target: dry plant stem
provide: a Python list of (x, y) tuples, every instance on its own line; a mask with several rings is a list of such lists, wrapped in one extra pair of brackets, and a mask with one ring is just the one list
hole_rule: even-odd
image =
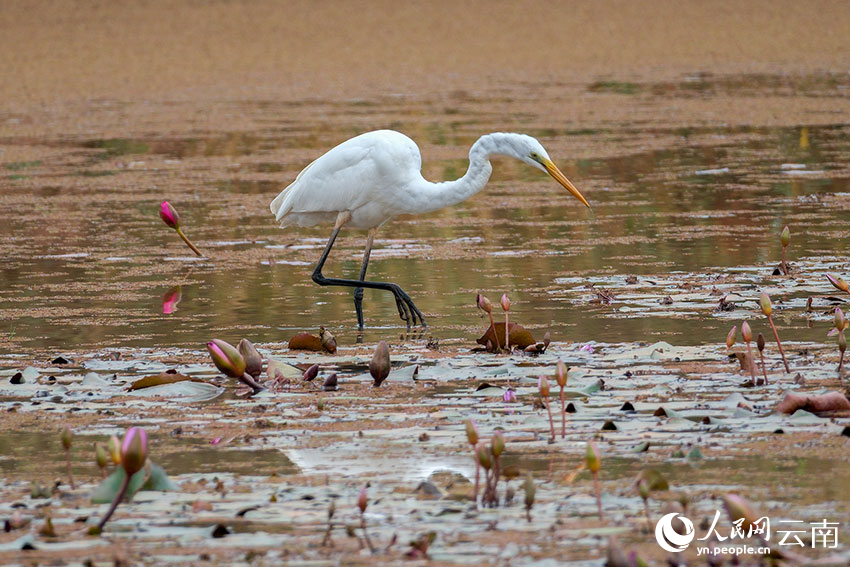
[(647, 524), (650, 530), (652, 529), (652, 522), (650, 518), (650, 513), (648, 503), (648, 499), (644, 499), (644, 507)]
[(76, 489), (75, 488), (75, 484), (74, 479), (72, 474), (70, 458), (70, 451), (66, 449), (66, 468), (69, 479), (69, 483), (72, 490)]
[(560, 389), (560, 395), (561, 409), (562, 421), (561, 436), (563, 440), (565, 437), (565, 422), (566, 418), (565, 403), (565, 393), (563, 385)]
[(772, 316), (768, 315), (767, 318), (777, 343), (783, 362), (785, 367), (786, 373), (790, 373), (790, 369), (785, 356), (784, 350), (780, 341), (777, 330), (772, 319)]
[(116, 496), (104, 517), (102, 518), (97, 527), (98, 532), (102, 532), (103, 528), (112, 515), (124, 496), (128, 487), (132, 475), (128, 475), (125, 473), (122, 483)]
[(601, 502), (601, 492), (599, 483), (598, 478), (598, 472), (593, 473), (594, 486), (597, 504), (598, 509), (599, 519), (602, 520), (603, 518), (603, 512)]
[(192, 250), (198, 257), (203, 257), (203, 255), (200, 251), (186, 236), (183, 232), (181, 228), (178, 227), (176, 230), (177, 233), (183, 240)]
[(748, 340), (747, 346), (749, 357), (749, 365), (751, 373), (752, 381), (752, 385), (756, 387), (755, 369), (754, 371), (755, 364), (751, 346), (750, 342)]
[(554, 426), (553, 419), (549, 402), (547, 397), (542, 397), (547, 410), (549, 419), (550, 426), (551, 440), (554, 441), (556, 437)]
[[(844, 351), (840, 351), (840, 357), (838, 369), (839, 378), (841, 378), (841, 375), (843, 367)], [(844, 330), (840, 330), (840, 335), (843, 336)]]
[(375, 553), (375, 549), (368, 535), (368, 532), (366, 527), (365, 516), (363, 512), (361, 512), (361, 528), (364, 534), (364, 538), (371, 553), (373, 554)]
[(762, 351), (759, 351), (760, 355), (761, 363), (764, 379), (764, 384), (767, 385), (768, 383), (768, 377), (766, 373), (766, 368), (764, 359)]
[(786, 248), (784, 245), (782, 248), (782, 256), (781, 271), (784, 273), (782, 274), (788, 276), (788, 269), (786, 259)]

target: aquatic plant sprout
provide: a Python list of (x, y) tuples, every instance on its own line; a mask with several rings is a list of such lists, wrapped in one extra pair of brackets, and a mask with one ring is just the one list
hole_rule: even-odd
[(785, 367), (786, 373), (790, 373), (790, 369), (785, 356), (784, 350), (778, 335), (778, 332), (772, 318), (773, 307), (769, 295), (765, 292), (762, 291), (760, 297), (760, 305), (763, 313), (767, 318), (775, 338)]

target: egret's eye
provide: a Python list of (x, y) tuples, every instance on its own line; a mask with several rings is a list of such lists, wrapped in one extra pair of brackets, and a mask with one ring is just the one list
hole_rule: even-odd
[(538, 161), (540, 160), (539, 156), (536, 152), (532, 152), (530, 155), (531, 159)]

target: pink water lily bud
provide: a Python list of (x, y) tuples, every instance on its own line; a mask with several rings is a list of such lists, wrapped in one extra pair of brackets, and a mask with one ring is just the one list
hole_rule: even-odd
[(585, 461), (587, 467), (591, 472), (596, 473), (601, 469), (601, 459), (597, 448), (593, 442), (588, 442), (586, 450)]
[(472, 419), (468, 419), (464, 422), (468, 442), (473, 446), (477, 445), (479, 439), (479, 435), (476, 423)]
[(139, 427), (131, 427), (126, 434), (122, 444), (121, 453), (121, 464), (128, 476), (132, 476), (143, 467), (147, 458), (147, 436), (145, 430)]
[(549, 385), (547, 379), (543, 376), (539, 376), (538, 381), (538, 389), (541, 396), (545, 398), (549, 398), (550, 390)]
[(766, 346), (766, 342), (763, 334), (759, 333), (757, 337), (757, 346), (759, 351), (762, 352)]
[(505, 447), (505, 443), (503, 435), (500, 431), (496, 431), (493, 436), (491, 440), (491, 450), (493, 457), (498, 458), (504, 451)]
[(509, 310), (511, 306), (511, 302), (506, 293), (504, 293), (501, 298), (501, 306), (504, 311), (509, 311)]
[(752, 335), (752, 331), (748, 323), (746, 321), (741, 324), (741, 330), (742, 336), (745, 342), (751, 342), (753, 338)]
[(558, 361), (555, 376), (557, 384), (562, 388), (566, 387), (568, 370), (566, 366), (562, 361)]
[(244, 358), (235, 347), (222, 340), (215, 339), (207, 344), (207, 348), (214, 363), (220, 371), (230, 377), (240, 379), (245, 374), (246, 368), (246, 363)]
[(357, 505), (360, 510), (361, 514), (365, 513), (368, 503), (366, 487), (365, 485), (361, 490), (358, 497)]
[(760, 297), (760, 303), (761, 309), (764, 315), (769, 316), (772, 314), (772, 304), (770, 298), (768, 294), (762, 291)]
[(247, 339), (243, 338), (237, 345), (237, 349), (244, 359), (246, 364), (246, 368), (245, 372), (256, 379), (262, 372), (262, 357), (252, 343)]
[(109, 458), (106, 448), (104, 447), (102, 443), (96, 443), (95, 447), (96, 457), (96, 462), (99, 468), (103, 469), (107, 466)]
[(479, 292), (477, 295), (476, 302), (478, 308), (488, 313), (491, 313), (493, 308), (491, 301), (485, 296)]
[(782, 246), (787, 247), (790, 243), (791, 234), (788, 226), (786, 225), (782, 231), (780, 237)]
[(731, 521), (733, 522), (740, 519), (744, 519), (744, 524), (748, 526), (755, 523), (760, 519), (753, 510), (751, 504), (745, 499), (735, 494), (726, 494), (721, 497), (722, 501)]
[(69, 426), (65, 425), (60, 435), (60, 440), (63, 447), (66, 451), (70, 450), (72, 443), (72, 432)]
[(162, 302), (162, 310), (163, 314), (171, 314), (175, 310), (177, 305), (182, 300), (182, 286), (178, 285), (171, 288), (164, 294)]
[(375, 387), (379, 387), (384, 380), (389, 376), (391, 367), (389, 348), (386, 342), (382, 340), (378, 344), (374, 354), (369, 364), (370, 373), (373, 378)]
[(827, 278), (834, 287), (842, 291), (846, 292), (850, 292), (850, 285), (845, 281), (839, 277), (828, 273), (826, 275)]
[(840, 331), (845, 328), (845, 317), (840, 307), (836, 307), (834, 314), (834, 327)]
[(517, 399), (516, 392), (511, 387), (505, 390), (503, 397), (503, 401), (506, 403), (516, 403)]
[(121, 443), (116, 435), (112, 435), (109, 440), (107, 449), (108, 447), (109, 454), (113, 464), (118, 465), (121, 463)]
[(163, 201), (161, 204), (159, 213), (161, 218), (166, 225), (175, 230), (179, 228), (180, 224), (180, 216), (174, 207), (167, 201)]
[(489, 449), (486, 445), (482, 443), (477, 448), (476, 457), (480, 465), (486, 470), (490, 470), (492, 466), (492, 455)]
[(731, 348), (735, 344), (737, 331), (737, 325), (732, 327), (727, 336), (726, 341), (727, 348)]

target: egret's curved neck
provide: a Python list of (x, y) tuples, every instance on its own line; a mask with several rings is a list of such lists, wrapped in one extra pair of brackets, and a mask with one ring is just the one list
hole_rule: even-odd
[(469, 153), (469, 166), (466, 174), (457, 180), (438, 183), (429, 182), (423, 178), (419, 184), (413, 188), (417, 194), (417, 210), (410, 212), (425, 213), (433, 211), (462, 202), (482, 190), (488, 181), (492, 171), (492, 166), (489, 160), (491, 154), (498, 153), (498, 142), (500, 133), (483, 135), (472, 146)]

